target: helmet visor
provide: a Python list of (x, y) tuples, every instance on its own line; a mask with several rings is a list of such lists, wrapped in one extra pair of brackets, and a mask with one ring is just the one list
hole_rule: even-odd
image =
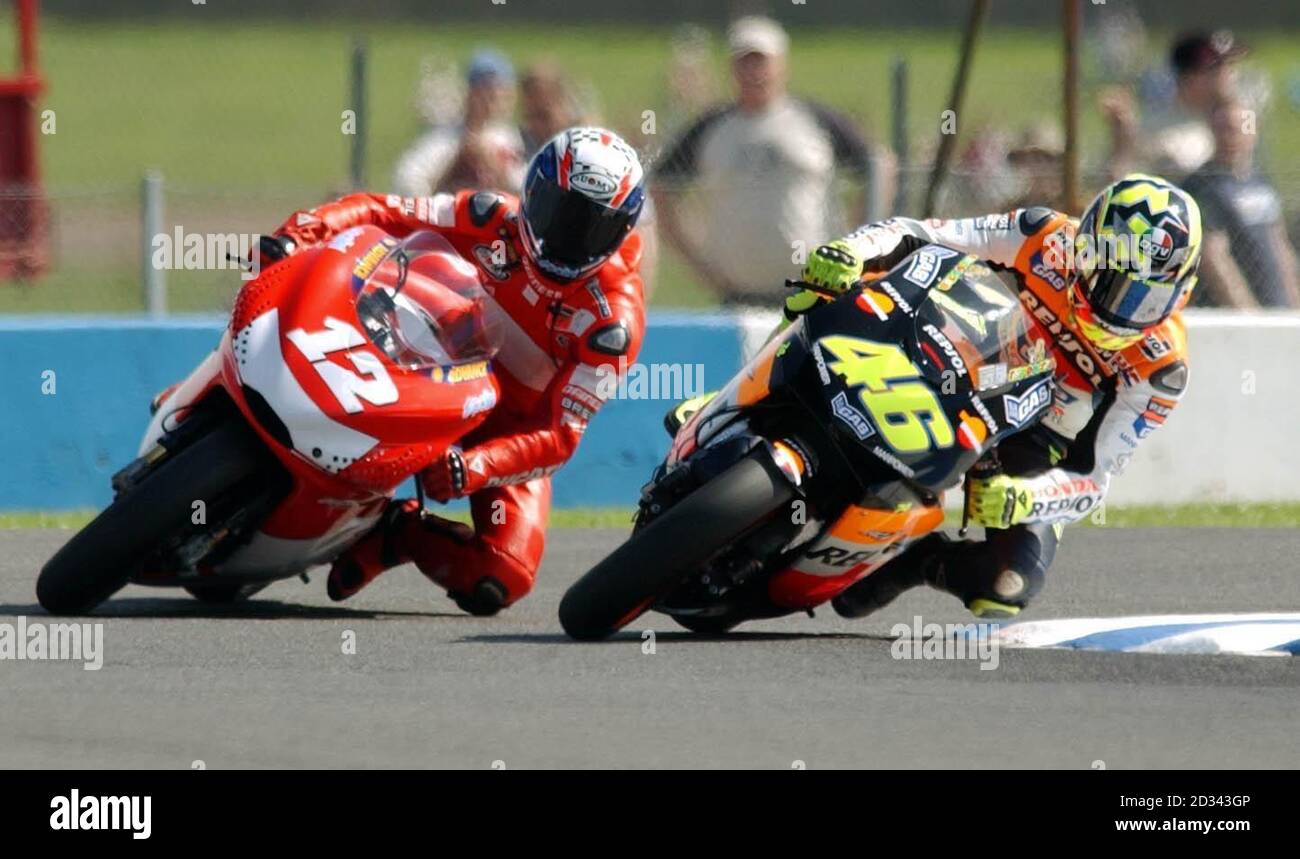
[(1088, 304), (1099, 321), (1114, 329), (1116, 333), (1137, 333), (1163, 322), (1174, 310), (1179, 298), (1186, 288), (1185, 283), (1137, 278), (1122, 270), (1114, 268), (1103, 268), (1093, 274), (1087, 290)]
[(525, 192), (524, 215), (540, 256), (549, 262), (574, 269), (583, 269), (606, 258), (617, 248), (634, 221), (637, 212), (621, 211), (601, 204), (580, 193), (564, 189), (540, 173), (533, 176)]

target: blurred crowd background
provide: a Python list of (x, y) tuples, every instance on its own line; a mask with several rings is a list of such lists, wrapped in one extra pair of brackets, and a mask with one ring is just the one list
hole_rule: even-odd
[[(543, 140), (570, 124), (594, 123), (611, 126), (638, 148), (649, 170), (653, 203), (645, 220), (653, 306), (775, 305), (802, 252), (869, 219), (987, 214), (1027, 205), (1064, 206), (1061, 4), (996, 1), (977, 45), (965, 106), (958, 117), (943, 118), (970, 2), (850, 3), (517, 2), (225, 3), (46, 1), (39, 48), (53, 126), (40, 139), (44, 191), (48, 200), (50, 267), (41, 277), (0, 279), (0, 312), (121, 312), (141, 309), (141, 178), (149, 170), (162, 177), (165, 231), (230, 233), (268, 231), (289, 212), (353, 189), (418, 195), (473, 186), (517, 190), (527, 158)], [(1199, 306), (1300, 308), (1300, 163), (1300, 11), (1265, 0), (1085, 2), (1080, 117), (1084, 201), (1109, 178), (1137, 169), (1185, 183), (1202, 204), (1207, 234)], [(230, 271), (168, 271), (168, 307), (174, 312), (223, 310), (240, 284)], [(944, 129), (956, 135), (955, 161), (931, 208), (923, 206), (932, 163)], [(365, 104), (355, 105), (350, 84), (357, 45), (365, 55)], [(346, 112), (360, 108), (364, 147), (358, 152)], [(0, 35), (13, 29), (0, 1)]]

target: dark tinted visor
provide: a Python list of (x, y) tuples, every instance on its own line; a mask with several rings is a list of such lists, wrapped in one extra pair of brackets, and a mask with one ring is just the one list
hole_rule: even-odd
[(631, 225), (633, 214), (607, 207), (577, 192), (563, 189), (539, 173), (533, 177), (525, 193), (525, 218), (544, 258), (562, 265), (582, 267), (608, 256), (618, 246)]
[(1089, 296), (1089, 304), (1099, 320), (1121, 331), (1137, 332), (1161, 322), (1168, 316), (1181, 290), (1174, 283), (1133, 278), (1129, 273), (1114, 268), (1102, 268), (1095, 274)]

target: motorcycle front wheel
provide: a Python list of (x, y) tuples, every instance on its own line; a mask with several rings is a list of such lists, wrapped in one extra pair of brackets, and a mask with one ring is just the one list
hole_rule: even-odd
[(53, 615), (85, 614), (125, 586), (148, 556), (172, 536), (191, 525), (195, 501), (203, 501), (209, 508), (232, 489), (257, 475), (265, 460), (264, 449), (252, 430), (237, 419), (230, 419), (163, 460), (68, 541), (42, 568), (36, 586), (37, 601)]
[(795, 490), (763, 450), (753, 452), (708, 483), (700, 487), (636, 533), (570, 587), (559, 605), (559, 619), (567, 635), (578, 640), (598, 640), (608, 637), (640, 615), (685, 577), (741, 538), (794, 498)]

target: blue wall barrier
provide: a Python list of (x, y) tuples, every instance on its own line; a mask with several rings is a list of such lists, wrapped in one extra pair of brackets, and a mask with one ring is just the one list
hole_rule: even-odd
[[(131, 318), (77, 317), (0, 317), (0, 440), (6, 461), (0, 472), (0, 510), (50, 510), (103, 507), (111, 500), (110, 475), (133, 458), (148, 419), (148, 403), (159, 390), (185, 376), (218, 343), (225, 321), (222, 317), (178, 317), (162, 322)], [(596, 416), (575, 458), (555, 476), (555, 504), (560, 507), (634, 505), (643, 484), (668, 447), (661, 419), (673, 400), (671, 391), (659, 391), (660, 399), (614, 399)], [(739, 368), (741, 334), (735, 319), (723, 314), (652, 313), (639, 364), (701, 365), (705, 389), (719, 388)]]

